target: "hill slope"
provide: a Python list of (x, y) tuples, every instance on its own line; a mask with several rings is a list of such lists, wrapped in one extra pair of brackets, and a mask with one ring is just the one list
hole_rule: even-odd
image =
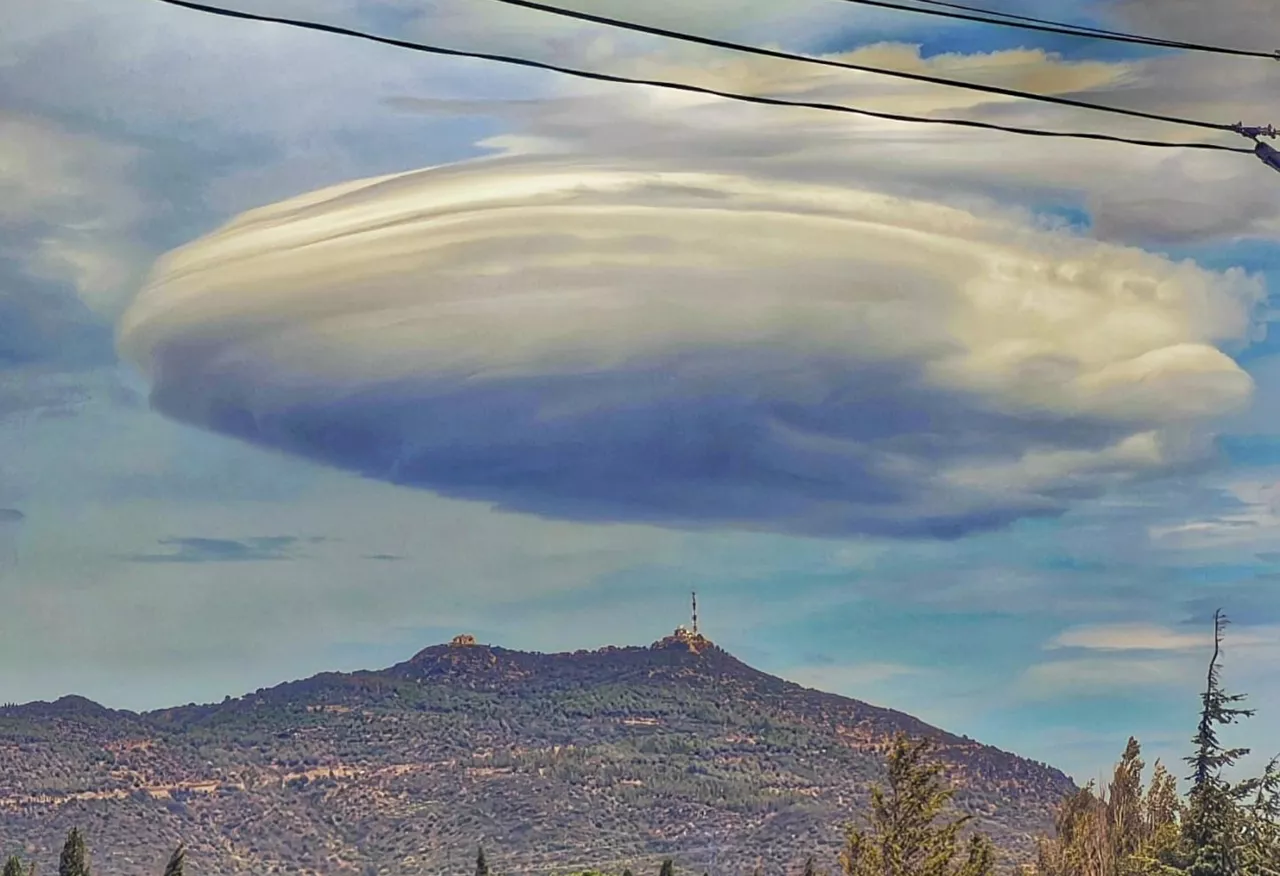
[(884, 744), (897, 731), (930, 736), (960, 791), (956, 803), (1008, 852), (1008, 865), (1027, 858), (1033, 834), (1049, 829), (1052, 807), (1074, 784), (1056, 770), (936, 729), (904, 714), (801, 687), (750, 668), (705, 639), (681, 631), (651, 646), (549, 655), (473, 645), (436, 645), (385, 671), (324, 674), (214, 705), (183, 707), (142, 714), (114, 711), (77, 697), (0, 709), (0, 852), (20, 847), (51, 868), (66, 830), (76, 824), (86, 832), (101, 876), (157, 873), (177, 840), (187, 840), (192, 872), (203, 874), (469, 873), (480, 840), (497, 873), (564, 872), (575, 866), (648, 868), (670, 853), (679, 866), (739, 875), (761, 863), (767, 873), (790, 872), (805, 854), (816, 851), (833, 863), (843, 824), (862, 810), (869, 784), (882, 776)]

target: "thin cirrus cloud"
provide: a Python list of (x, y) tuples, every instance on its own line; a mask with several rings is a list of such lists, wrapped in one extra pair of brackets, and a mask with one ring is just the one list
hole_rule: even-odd
[(1101, 651), (1180, 651), (1203, 648), (1207, 642), (1203, 632), (1190, 633), (1180, 632), (1153, 624), (1107, 624), (1072, 628), (1061, 633), (1046, 645), (1046, 649), (1061, 649), (1074, 648)]
[(1063, 696), (1096, 697), (1112, 696), (1136, 689), (1181, 689), (1196, 680), (1186, 661), (1164, 659), (1090, 658), (1036, 664), (1027, 668), (1017, 681), (1014, 691), (1020, 698), (1034, 700), (1052, 700)]
[(300, 541), (295, 537), (283, 536), (249, 538), (243, 540), (195, 537), (163, 539), (160, 544), (170, 550), (163, 553), (137, 554), (128, 557), (132, 562), (145, 563), (217, 563), (285, 560), (294, 559), (291, 549)]
[[(1082, 626), (1067, 629), (1045, 645), (1046, 650), (1077, 649), (1107, 652), (1129, 652), (1138, 651), (1171, 652), (1208, 651), (1213, 641), (1202, 629), (1192, 632), (1185, 632), (1154, 624), (1132, 623), (1117, 623)], [(1230, 633), (1229, 637), (1232, 649), (1254, 650), (1273, 646), (1276, 641), (1276, 627), (1255, 625)]]
[(1249, 402), (1251, 378), (1216, 347), (1246, 339), (1260, 287), (1239, 272), (1215, 273), (1133, 249), (1028, 228), (1013, 221), (834, 184), (793, 184), (733, 173), (660, 172), (623, 164), (515, 156), (349, 183), (253, 211), (163, 259), (120, 323), (119, 349), (150, 376), (154, 406), (175, 419), (379, 479), (554, 518), (645, 522), (680, 527), (725, 526), (823, 536), (955, 537), (1065, 510), (1070, 502), (1128, 480), (1166, 472), (1197, 456), (1199, 425)]

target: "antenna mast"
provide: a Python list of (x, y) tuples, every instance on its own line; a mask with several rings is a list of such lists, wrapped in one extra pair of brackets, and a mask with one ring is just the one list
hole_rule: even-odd
[(692, 591), (692, 632), (695, 637), (698, 633), (697, 606), (696, 591)]

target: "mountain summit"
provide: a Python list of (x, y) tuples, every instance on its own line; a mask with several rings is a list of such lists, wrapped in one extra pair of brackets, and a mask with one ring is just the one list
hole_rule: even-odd
[(207, 874), (408, 874), (468, 871), (479, 842), (499, 874), (562, 872), (588, 866), (612, 869), (654, 867), (664, 855), (700, 872), (741, 873), (761, 864), (775, 873), (813, 853), (833, 859), (845, 823), (861, 814), (871, 783), (882, 779), (885, 744), (899, 731), (930, 737), (958, 792), (954, 802), (1003, 848), (1010, 867), (1029, 858), (1034, 834), (1050, 830), (1053, 806), (1075, 785), (1061, 772), (935, 728), (905, 714), (800, 686), (749, 667), (697, 632), (682, 628), (647, 647), (615, 647), (555, 654), (514, 651), (459, 636), (384, 670), (322, 674), (207, 706), (186, 706), (141, 714), (108, 710), (79, 697), (0, 709), (0, 844), (26, 845), (50, 866), (63, 836), (73, 824), (84, 829), (104, 872), (129, 876), (151, 872), (178, 836), (184, 837), (194, 866)]

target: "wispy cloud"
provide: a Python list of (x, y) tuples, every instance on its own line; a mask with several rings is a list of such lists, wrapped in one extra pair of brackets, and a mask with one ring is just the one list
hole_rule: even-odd
[(1044, 646), (1047, 650), (1073, 648), (1101, 651), (1183, 651), (1205, 648), (1207, 643), (1206, 634), (1202, 631), (1194, 633), (1180, 632), (1161, 626), (1149, 624), (1104, 624), (1077, 627), (1064, 631)]
[(1149, 690), (1153, 688), (1183, 688), (1196, 677), (1185, 660), (1169, 659), (1126, 659), (1082, 658), (1034, 664), (1025, 670), (1016, 683), (1015, 693), (1024, 699), (1049, 700), (1067, 697), (1085, 697), (1108, 696), (1138, 688)]
[(160, 544), (174, 548), (170, 553), (132, 554), (128, 559), (140, 563), (212, 563), (285, 560), (296, 559), (289, 550), (299, 542), (299, 538), (288, 536), (258, 537), (241, 540), (193, 537), (162, 539)]
[(0, 524), (12, 524), (19, 523), (26, 519), (25, 513), (15, 508), (0, 508)]

